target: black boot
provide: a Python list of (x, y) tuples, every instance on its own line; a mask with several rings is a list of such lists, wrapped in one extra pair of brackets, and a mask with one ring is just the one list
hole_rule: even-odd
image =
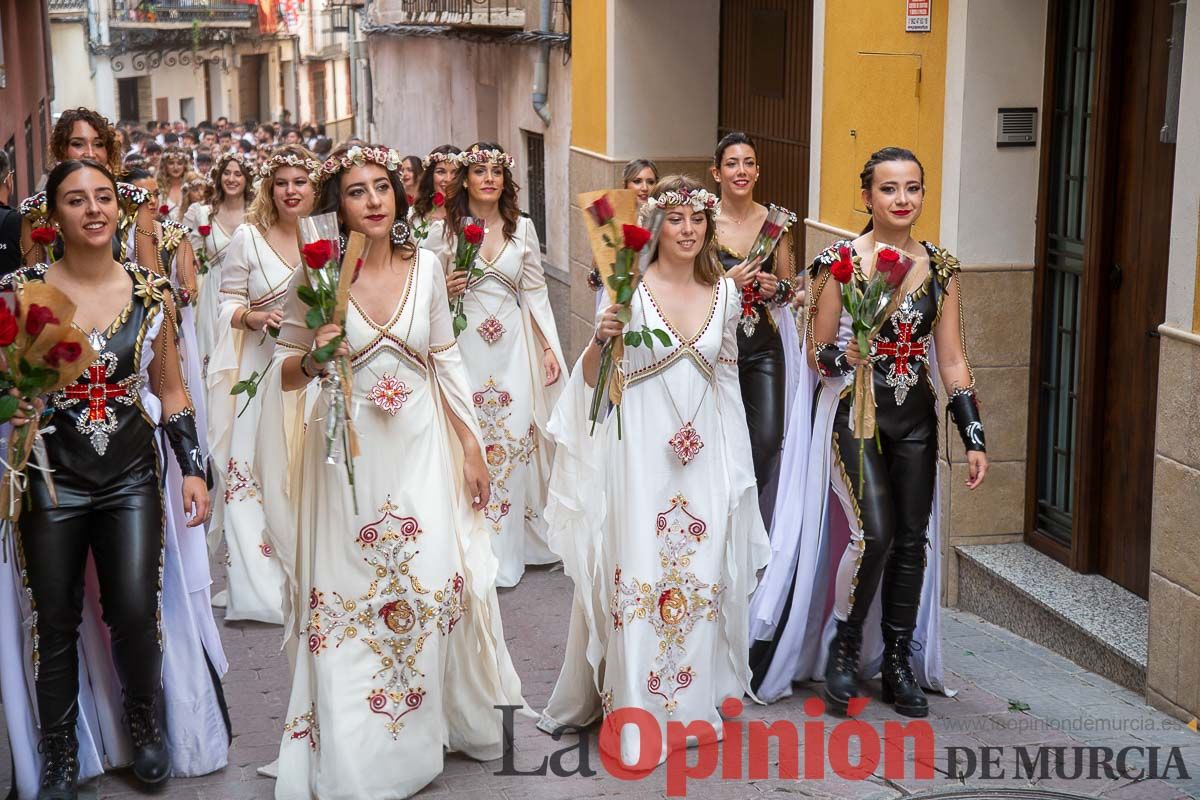
[(862, 631), (861, 624), (838, 620), (836, 634), (830, 644), (824, 678), (824, 697), (831, 711), (843, 715), (847, 713), (848, 704), (850, 699), (861, 694), (857, 681), (857, 676), (862, 640)]
[(928, 716), (928, 702), (912, 671), (910, 649), (913, 644), (910, 634), (890, 634), (885, 631), (885, 646), (882, 667), (882, 702), (891, 704), (898, 713), (905, 716), (919, 718)]
[(125, 705), (126, 719), (134, 749), (133, 762), (133, 771), (136, 777), (145, 784), (152, 785), (163, 783), (170, 775), (170, 758), (163, 730), (164, 725), (161, 716), (161, 696), (157, 696), (148, 701), (140, 700), (127, 700)]
[(76, 786), (79, 770), (77, 740), (73, 723), (44, 732), (38, 749), (44, 757), (40, 789), (36, 800), (76, 800), (77, 796)]

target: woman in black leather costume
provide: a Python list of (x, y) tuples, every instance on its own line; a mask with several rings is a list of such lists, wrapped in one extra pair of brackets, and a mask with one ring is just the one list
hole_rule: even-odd
[(786, 232), (773, 253), (764, 262), (746, 262), (746, 256), (766, 218), (768, 209), (752, 198), (760, 167), (753, 142), (745, 133), (731, 132), (721, 139), (716, 149), (711, 173), (720, 188), (722, 211), (717, 220), (718, 256), (723, 266), (742, 292), (743, 314), (738, 326), (738, 359), (739, 379), (750, 432), (753, 462), (760, 496), (776, 474), (784, 433), (786, 392), (784, 346), (770, 307), (802, 300), (799, 281), (794, 277), (792, 237)]
[[(162, 425), (183, 473), (182, 501), (192, 527), (205, 521), (209, 506), (203, 460), (192, 407), (182, 376), (174, 326), (175, 314), (167, 280), (135, 264), (114, 262), (110, 246), (120, 208), (113, 175), (95, 161), (66, 161), (52, 170), (47, 185), (48, 218), (59, 227), (65, 253), (54, 265), (36, 264), (4, 278), (4, 289), (23, 282), (44, 281), (58, 288), (78, 304), (74, 323), (86, 331), (99, 356), (77, 382), (47, 398), (49, 422), (56, 430), (44, 439), (58, 499), (55, 506), (41, 473), (30, 469), (29, 488), (17, 526), (19, 550), (35, 612), (35, 678), (44, 765), (39, 799), (74, 799), (78, 769), (76, 733), (79, 685), (76, 643), (81, 622), (85, 567), (90, 550), (96, 569), (105, 621), (111, 632), (112, 656), (124, 690), (125, 715), (133, 747), (133, 773), (146, 784), (158, 784), (169, 776), (170, 761), (163, 733), (160, 605), (164, 539), (164, 511), (155, 430)], [(26, 401), (12, 422), (24, 425), (35, 410)]]
[[(831, 440), (834, 464), (830, 481), (850, 524), (851, 539), (835, 572), (834, 616), (838, 630), (830, 645), (825, 674), (825, 698), (834, 709), (844, 713), (850, 698), (861, 694), (856, 681), (864, 622), (876, 591), (882, 584), (883, 699), (904, 716), (925, 717), (928, 703), (912, 672), (910, 656), (926, 563), (927, 533), (937, 475), (938, 420), (937, 398), (929, 371), (934, 347), (939, 375), (950, 398), (949, 407), (966, 448), (969, 471), (967, 487), (973, 490), (983, 482), (989, 463), (964, 340), (958, 262), (949, 253), (927, 242), (918, 244), (910, 235), (924, 200), (924, 170), (911, 151), (888, 147), (873, 154), (860, 175), (864, 202), (873, 219), (858, 240), (838, 242), (815, 259), (811, 274), (813, 302), (809, 327), (810, 358), (827, 385), (841, 390)], [(854, 276), (870, 276), (875, 270), (877, 245), (885, 245), (913, 257), (915, 264), (892, 303), (888, 320), (866, 354), (861, 353), (844, 316), (837, 279), (845, 279), (853, 264)], [(854, 369), (869, 364), (875, 393), (877, 439), (868, 439), (862, 448), (852, 429)]]

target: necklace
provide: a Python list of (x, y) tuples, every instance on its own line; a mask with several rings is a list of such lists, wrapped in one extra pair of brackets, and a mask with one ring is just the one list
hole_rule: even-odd
[[(695, 459), (704, 445), (704, 441), (694, 426), (694, 422), (701, 409), (716, 375), (707, 381), (698, 403), (690, 418), (685, 421), (662, 371), (658, 375), (676, 417), (680, 423), (680, 427), (667, 441), (668, 446), (684, 467)], [(656, 311), (670, 330), (680, 339), (681, 345), (685, 342), (655, 303)], [(657, 355), (652, 341), (650, 345), (652, 357), (657, 361)], [(639, 293), (639, 302), (645, 319), (645, 305)], [(700, 332), (702, 336), (707, 327)]]
[[(382, 375), (375, 371), (367, 360), (363, 366), (377, 379), (366, 396), (377, 408), (394, 417), (403, 406), (413, 391), (395, 375), (385, 371)], [(391, 320), (387, 325), (388, 331), (396, 323), (404, 312), (410, 295), (416, 288), (417, 258), (414, 254), (399, 305)], [(403, 340), (406, 346), (410, 337), (415, 316), (415, 312), (410, 315), (408, 327)], [(373, 322), (363, 309), (358, 310), (370, 326), (382, 331), (380, 327)]]
[[(498, 305), (494, 312), (486, 306), (479, 294), (475, 294), (475, 299), (487, 315), (483, 321), (475, 328), (481, 339), (491, 346), (501, 339), (507, 331), (495, 314), (501, 309)], [(485, 271), (492, 268), (495, 263), (502, 257), (510, 241), (506, 239), (501, 249), (491, 261), (478, 254), (477, 259), (485, 265)]]

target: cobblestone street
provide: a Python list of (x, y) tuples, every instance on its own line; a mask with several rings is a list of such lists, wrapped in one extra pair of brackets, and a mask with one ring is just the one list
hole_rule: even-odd
[[(827, 765), (825, 780), (778, 780), (778, 759), (772, 755), (770, 780), (709, 780), (689, 782), (687, 796), (717, 800), (766, 796), (826, 798), (892, 798), (960, 784), (947, 776), (946, 747), (1004, 747), (1000, 763), (1010, 777), (1015, 763), (1013, 748), (1020, 745), (1139, 747), (1160, 746), (1159, 770), (1166, 764), (1168, 747), (1179, 746), (1190, 779), (1173, 780), (1041, 780), (1039, 787), (1117, 799), (1162, 800), (1200, 796), (1200, 735), (1144, 704), (1139, 696), (1037, 646), (963, 612), (946, 609), (943, 627), (948, 684), (960, 691), (954, 698), (932, 697), (930, 722), (936, 735), (934, 780), (913, 780), (911, 762), (903, 779), (884, 779), (882, 766), (865, 782), (836, 778)], [(288, 669), (279, 649), (278, 627), (232, 622), (221, 627), (231, 667), (224, 684), (235, 733), (227, 769), (201, 778), (173, 780), (161, 796), (191, 800), (242, 800), (273, 798), (274, 781), (256, 775), (256, 769), (275, 758), (288, 697)], [(530, 706), (539, 710), (548, 699), (561, 662), (569, 612), (570, 582), (559, 569), (533, 569), (518, 588), (501, 593), (507, 639)], [(479, 763), (451, 755), (442, 776), (417, 796), (488, 800), (545, 800), (617, 797), (645, 800), (664, 797), (667, 771), (661, 767), (640, 780), (625, 782), (609, 776), (600, 764), (593, 735), (591, 766), (598, 773), (593, 777), (497, 776), (501, 762)], [(536, 768), (548, 754), (574, 743), (571, 736), (558, 743), (536, 730), (531, 719), (518, 718), (515, 731), (515, 767), (523, 772)], [(743, 719), (807, 721), (801, 706), (812, 693), (801, 689), (794, 697), (775, 705), (748, 707)], [(140, 796), (123, 773), (91, 783), (82, 798), (131, 798)], [(995, 788), (1030, 785), (1028, 780), (999, 779), (980, 781), (978, 768), (967, 786)], [(875, 701), (861, 716), (875, 726), (894, 716)], [(1135, 771), (1148, 763), (1149, 755), (1132, 757)], [(838, 722), (826, 716), (827, 732)], [(564, 760), (568, 767), (575, 765), (574, 753)], [(878, 681), (872, 683), (872, 696), (878, 698)], [(8, 762), (6, 740), (0, 758)]]

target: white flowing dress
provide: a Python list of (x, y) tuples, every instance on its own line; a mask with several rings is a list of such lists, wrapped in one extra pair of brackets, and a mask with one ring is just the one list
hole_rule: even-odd
[(276, 799), (406, 799), (440, 774), (446, 748), (486, 761), (502, 755), (501, 704), (522, 704), (520, 682), (505, 646), (495, 590), (496, 562), (483, 516), (470, 508), (463, 480), (461, 447), (447, 415), (447, 409), (478, 434), (460, 354), (453, 335), (442, 273), (434, 254), (420, 250), (401, 299), (388, 321), (372, 320), (352, 301), (346, 324), (353, 374), (353, 414), (362, 452), (355, 461), (357, 513), (343, 464), (326, 464), (325, 424), (330, 389), (319, 393), (306, 427), (298, 419), (288, 431), (278, 404), (283, 396), (278, 361), (309, 350), (313, 333), (304, 327), (305, 306), (292, 296), (264, 394), (267, 404), (259, 445), (272, 539), (283, 563), (295, 566), (289, 576), (287, 632), (300, 638), (280, 751)]
[[(669, 332), (671, 345), (625, 349), (627, 383), (621, 407), (621, 439), (613, 412), (589, 435), (588, 407), (592, 391), (577, 367), (549, 426), (557, 444), (547, 515), (551, 546), (576, 584), (564, 666), (538, 727), (550, 733), (562, 724), (585, 725), (622, 707), (637, 707), (651, 712), (664, 732), (667, 721), (707, 721), (720, 731), (718, 707), (724, 699), (750, 693), (748, 600), (769, 549), (759, 510), (748, 433), (738, 380), (736, 328), (740, 307), (733, 282), (725, 278), (715, 288), (707, 323), (694, 337), (685, 340), (659, 310), (645, 283), (634, 293), (630, 331), (645, 325)], [(703, 446), (683, 465), (668, 441), (690, 421)], [(637, 728), (626, 724), (620, 732), (620, 755), (625, 764), (637, 763), (640, 743)], [(664, 736), (659, 762), (667, 756)]]
[[(208, 266), (208, 272), (204, 275), (198, 275), (198, 296), (195, 302), (198, 344), (206, 366), (218, 338), (216, 327), (220, 313), (221, 264), (233, 234), (225, 231), (213, 215), (211, 207), (205, 204), (194, 204), (189, 209), (183, 221), (191, 228), (191, 239), (193, 250), (198, 254), (204, 252)], [(210, 226), (209, 235), (201, 235), (199, 229), (203, 226)]]
[[(278, 624), (283, 622), (282, 600), (283, 570), (268, 543), (261, 488), (255, 469), (255, 436), (261, 417), (262, 393), (247, 402), (245, 394), (230, 396), (234, 384), (267, 370), (276, 341), (265, 332), (232, 329), (231, 321), (248, 307), (255, 312), (271, 312), (283, 305), (294, 269), (275, 251), (255, 226), (246, 223), (237, 228), (228, 246), (221, 272), (221, 301), (216, 344), (210, 356), (208, 371), (210, 448), (215, 466), (222, 474), (224, 495), (214, 498), (227, 550), (228, 597), (225, 620), (253, 620)], [(215, 536), (210, 538), (211, 547), (220, 542)], [(294, 413), (294, 404), (288, 404), (289, 414)]]
[[(520, 581), (526, 564), (550, 564), (558, 559), (548, 548), (545, 522), (542, 518), (553, 445), (544, 430), (567, 374), (548, 294), (538, 237), (532, 221), (522, 216), (512, 237), (491, 263), (478, 256), (476, 266), (484, 271), (483, 277), (473, 280), (463, 303), (468, 325), (458, 338), (473, 393), (472, 398), (481, 429), (491, 484), (491, 498), (484, 513), (493, 534), (493, 547), (500, 562), (498, 586), (511, 587)], [(541, 345), (533, 330), (535, 322), (559, 363), (562, 376), (555, 385), (545, 388)], [(435, 221), (425, 242), (437, 248), (446, 271), (453, 270), (454, 243), (445, 239), (443, 223)]]

